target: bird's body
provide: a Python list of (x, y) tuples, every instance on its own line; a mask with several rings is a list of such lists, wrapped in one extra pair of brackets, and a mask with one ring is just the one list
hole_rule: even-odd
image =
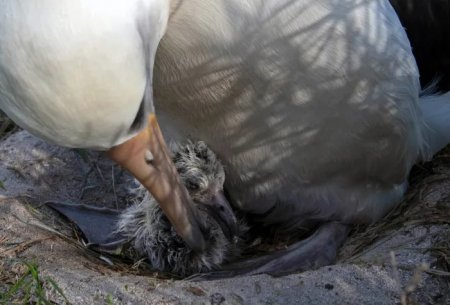
[(226, 187), (234, 203), (244, 211), (261, 215), (263, 223), (277, 223), (278, 227), (303, 228), (332, 219), (350, 223), (370, 223), (380, 218), (400, 200), (406, 188), (406, 179), (413, 164), (429, 154), (424, 132), (426, 128), (419, 107), (419, 75), (406, 34), (388, 1), (370, 0), (339, 1), (323, 0), (277, 1), (242, 0), (210, 1), (192, 0), (175, 3), (168, 28), (157, 55), (155, 70), (156, 109), (168, 120), (162, 124), (176, 136), (202, 138), (217, 152), (225, 166), (227, 176)]
[(117, 231), (127, 239), (130, 248), (122, 252), (127, 255), (134, 260), (147, 259), (152, 267), (156, 270), (167, 272), (181, 276), (186, 276), (202, 272), (206, 272), (216, 270), (223, 264), (237, 258), (241, 250), (239, 245), (229, 241), (223, 234), (218, 225), (203, 211), (199, 211), (205, 225), (210, 229), (208, 233), (209, 241), (207, 249), (201, 253), (196, 253), (189, 248), (177, 234), (174, 230), (172, 225), (159, 207), (156, 201), (151, 197), (144, 197), (143, 201), (138, 204), (129, 207), (120, 214)]
[(162, 28), (158, 31), (149, 33), (148, 39), (156, 42), (152, 45), (155, 53), (157, 44), (165, 29), (164, 17), (168, 12), (168, 7), (160, 1), (90, 1), (0, 1), (0, 96), (3, 110), (14, 120), (31, 132), (49, 141), (63, 146), (105, 149), (121, 143), (135, 134), (138, 130), (130, 130), (143, 99), (147, 80), (145, 51), (137, 25), (139, 18), (151, 19), (153, 10), (161, 13)]

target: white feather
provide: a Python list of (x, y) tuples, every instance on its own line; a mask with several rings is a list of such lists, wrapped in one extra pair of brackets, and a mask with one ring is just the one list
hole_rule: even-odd
[[(51, 142), (65, 146), (107, 149), (124, 141), (134, 135), (137, 130), (130, 130), (144, 96), (147, 81), (153, 76), (147, 73), (147, 64), (152, 67), (157, 45), (165, 30), (168, 16), (168, 2), (155, 0), (83, 0), (79, 1), (63, 0), (0, 0), (0, 106), (15, 122), (35, 134)], [(148, 20), (147, 28), (139, 29), (139, 23), (141, 19)], [(144, 43), (149, 45), (150, 50), (144, 49)]]
[(264, 223), (278, 223), (291, 229), (309, 227), (318, 222), (336, 220), (352, 223), (368, 223), (378, 220), (400, 201), (407, 185), (407, 177), (413, 164), (428, 152), (423, 119), (419, 105), (419, 73), (405, 32), (389, 2), (385, 0), (212, 0), (172, 1), (172, 12), (167, 32), (160, 45), (155, 65), (155, 101), (163, 129), (170, 126), (169, 137), (203, 139), (216, 152), (224, 164), (227, 177), (226, 186), (236, 205), (244, 211), (265, 215)]

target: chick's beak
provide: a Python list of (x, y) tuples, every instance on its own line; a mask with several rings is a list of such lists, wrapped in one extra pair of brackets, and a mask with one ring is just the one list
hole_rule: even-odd
[(165, 214), (173, 225), (176, 231), (191, 248), (195, 251), (200, 252), (205, 249), (205, 242), (204, 237), (197, 220), (197, 213), (194, 205), (188, 194), (187, 190), (181, 182), (178, 174), (176, 170), (154, 114), (150, 114), (147, 127), (133, 138), (124, 143), (110, 149), (108, 152), (109, 157), (115, 161), (137, 178), (149, 191), (159, 204)]
[(207, 202), (205, 205), (207, 209), (206, 210), (213, 219), (215, 219), (221, 228), (225, 236), (231, 241), (238, 235), (238, 229), (237, 220), (230, 205), (223, 192), (217, 192), (210, 202)]

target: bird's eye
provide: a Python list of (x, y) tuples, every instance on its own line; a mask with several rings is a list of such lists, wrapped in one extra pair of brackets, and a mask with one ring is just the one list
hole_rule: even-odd
[(192, 181), (186, 181), (186, 183), (185, 184), (187, 189), (191, 191), (195, 191), (199, 189), (199, 184), (196, 183)]

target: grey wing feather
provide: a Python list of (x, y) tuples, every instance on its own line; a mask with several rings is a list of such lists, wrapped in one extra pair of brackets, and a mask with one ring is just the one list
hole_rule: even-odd
[(93, 247), (106, 251), (109, 251), (120, 248), (128, 240), (115, 230), (120, 212), (112, 209), (89, 206), (82, 204), (68, 204), (53, 202), (47, 202), (46, 205), (59, 212), (73, 222), (81, 231), (84, 235), (87, 241), (87, 245)]

